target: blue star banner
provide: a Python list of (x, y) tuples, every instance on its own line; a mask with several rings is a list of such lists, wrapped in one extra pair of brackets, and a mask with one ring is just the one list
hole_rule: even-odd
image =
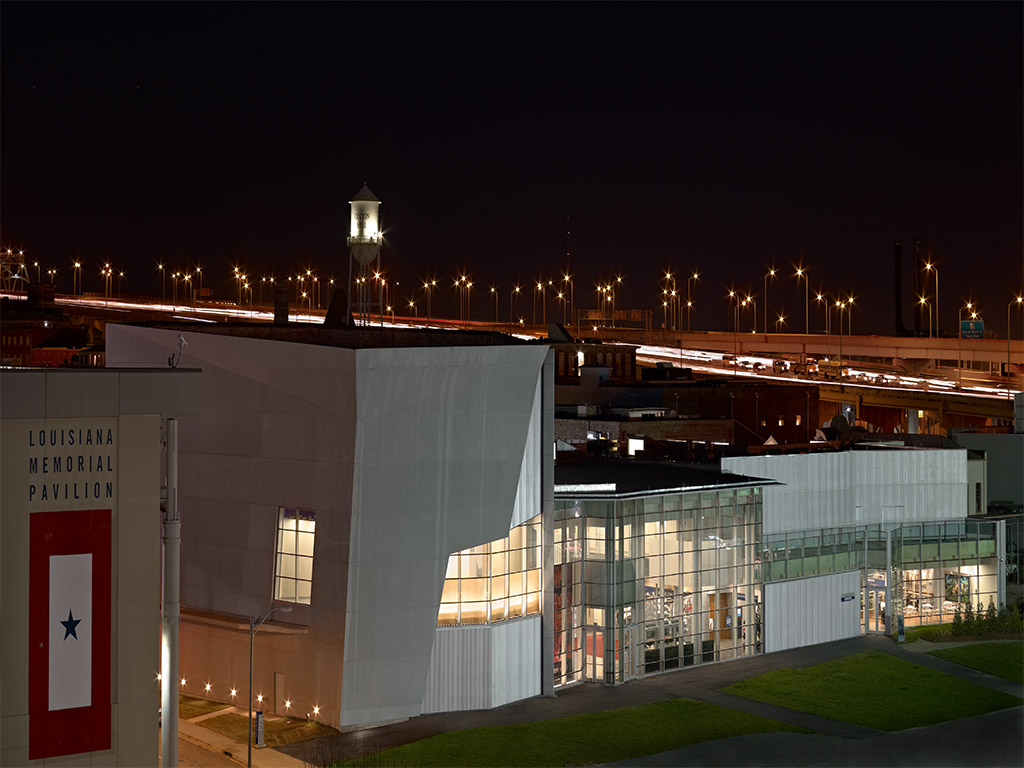
[(111, 560), (112, 544), (111, 509), (35, 512), (30, 515), (29, 592), (29, 756), (32, 760), (111, 749)]

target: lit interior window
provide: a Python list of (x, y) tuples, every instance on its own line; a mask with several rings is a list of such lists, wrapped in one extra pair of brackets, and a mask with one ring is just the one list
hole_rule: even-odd
[(279, 515), (276, 555), (275, 582), (275, 599), (283, 601), (309, 605), (311, 596), (312, 573), (315, 529), (315, 513), (310, 511), (282, 508)]
[(456, 553), (449, 557), (437, 622), (438, 626), (486, 624), (540, 612), (541, 524), (539, 516), (509, 531), (508, 537)]

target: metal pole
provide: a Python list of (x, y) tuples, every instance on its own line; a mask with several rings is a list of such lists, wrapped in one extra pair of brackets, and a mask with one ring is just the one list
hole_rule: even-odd
[(247, 767), (251, 768), (252, 764), (252, 690), (253, 664), (253, 642), (255, 633), (254, 628), (255, 617), (250, 617), (250, 637), (249, 660), (249, 677), (248, 700), (248, 710)]
[(176, 419), (167, 419), (166, 452), (166, 499), (163, 512), (162, 538), (164, 559), (163, 568), (163, 592), (161, 626), (162, 641), (161, 678), (161, 758), (163, 766), (178, 766), (178, 694), (180, 598), (180, 518), (177, 507), (177, 467), (178, 425)]

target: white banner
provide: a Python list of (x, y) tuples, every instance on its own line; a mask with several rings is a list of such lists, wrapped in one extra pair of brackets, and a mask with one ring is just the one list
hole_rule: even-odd
[(92, 638), (92, 572), (93, 554), (51, 555), (49, 563), (49, 696), (49, 711), (91, 706)]

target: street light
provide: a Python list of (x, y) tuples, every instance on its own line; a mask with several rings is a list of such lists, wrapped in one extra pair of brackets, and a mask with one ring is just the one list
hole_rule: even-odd
[(676, 284), (675, 279), (671, 272), (666, 272), (664, 277), (665, 287), (663, 290), (665, 315), (665, 330), (676, 330), (677, 305), (675, 300), (676, 294)]
[(74, 292), (77, 297), (81, 289), (81, 263), (77, 259), (74, 263), (74, 267), (75, 271), (74, 276)]
[(938, 316), (939, 285), (938, 270), (936, 265), (932, 263), (926, 263), (925, 267), (927, 271), (935, 271), (935, 279), (936, 295), (934, 304), (935, 306), (935, 315), (936, 337), (939, 331)]
[(1010, 385), (1011, 380), (1010, 369), (1011, 360), (1010, 357), (1010, 340), (1011, 336), (1010, 329), (1010, 308), (1015, 304), (1020, 308), (1024, 303), (1024, 296), (1018, 296), (1008, 304), (1007, 311), (1007, 367), (1006, 371), (1007, 375), (1007, 386), (1008, 396), (1012, 397)]
[(807, 270), (802, 266), (797, 268), (796, 275), (798, 282), (803, 277), (805, 284), (805, 334), (809, 334), (809, 282), (807, 276)]
[(687, 283), (687, 330), (690, 331), (691, 327), (690, 323), (692, 303), (691, 298), (690, 287), (691, 281), (696, 282), (699, 276), (695, 270), (692, 277), (688, 278)]
[(276, 611), (280, 611), (285, 614), (292, 611), (292, 605), (272, 607), (257, 623), (255, 617), (250, 617), (249, 691), (248, 720), (248, 746), (247, 767), (251, 768), (252, 764), (252, 689), (253, 667), (253, 651), (254, 639), (256, 634), (270, 615)]
[(513, 322), (513, 301), (516, 296), (522, 291), (519, 285), (515, 285), (513, 289), (510, 292), (510, 324), (514, 323)]
[(978, 313), (974, 310), (974, 306), (972, 302), (965, 302), (967, 303), (958, 310), (958, 376), (957, 389), (962, 389), (962, 368), (963, 364), (962, 353), (962, 314), (965, 309), (971, 312), (971, 319), (977, 319)]
[(494, 296), (495, 314), (495, 325), (497, 325), (499, 321), (498, 316), (498, 294), (495, 287), (492, 285), (490, 288), (490, 293)]
[(162, 303), (166, 303), (166, 275), (164, 266), (162, 263), (158, 263), (158, 268), (161, 273), (162, 289)]
[[(764, 307), (764, 330), (766, 334), (768, 331), (768, 324), (767, 320), (768, 308), (768, 280), (770, 276), (773, 280), (777, 272), (773, 266), (765, 275), (764, 280), (764, 290), (765, 294)], [(755, 331), (756, 329), (756, 320), (755, 322)]]
[(931, 303), (924, 297), (919, 297), (919, 305), (928, 307), (929, 333), (929, 338), (932, 338), (933, 331), (932, 314), (932, 310)]
[(563, 282), (567, 283), (569, 288), (569, 316), (575, 319), (574, 296), (574, 283), (572, 279), (572, 275), (568, 273), (563, 275)]
[(779, 333), (779, 329), (780, 325), (785, 325), (785, 315), (780, 313), (778, 316), (775, 326), (776, 328), (776, 333)]
[(816, 300), (820, 305), (823, 303), (825, 311), (825, 316), (826, 324), (825, 322), (826, 335), (830, 334), (830, 320), (831, 310), (828, 299), (826, 296), (821, 293), (817, 293)]

